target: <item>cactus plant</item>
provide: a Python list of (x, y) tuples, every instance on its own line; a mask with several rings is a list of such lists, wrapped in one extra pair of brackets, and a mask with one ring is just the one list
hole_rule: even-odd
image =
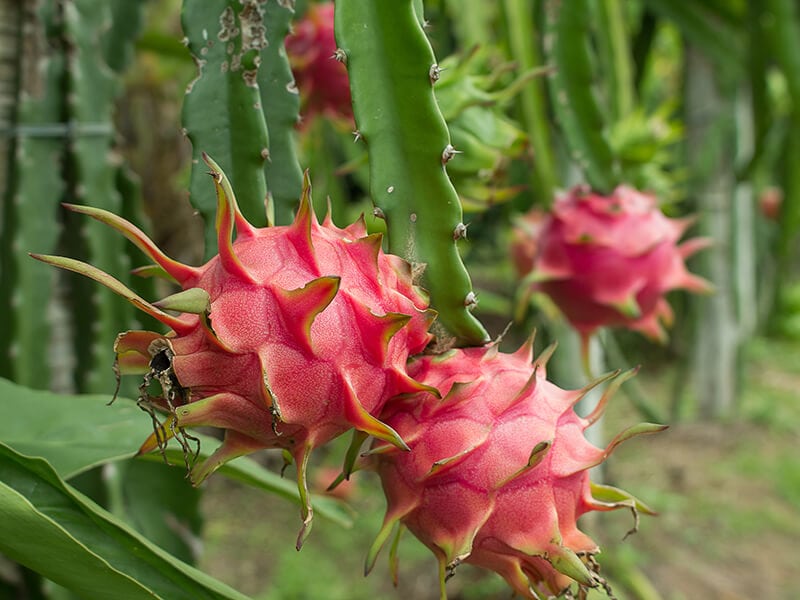
[(466, 235), (458, 195), (446, 175), (446, 163), (457, 158), (458, 150), (452, 146), (445, 122), (434, 99), (433, 88), (440, 75), (440, 69), (421, 24), (423, 16), (416, 11), (412, 0), (399, 0), (391, 2), (365, 2), (361, 0), (338, 0), (335, 5), (336, 38), (349, 74), (358, 139), (367, 143), (370, 164), (370, 193), (377, 213), (386, 219), (390, 248), (424, 270), (421, 280), (430, 293), (432, 306), (437, 310), (442, 326), (463, 344), (482, 344), (489, 340), (486, 331), (470, 311), (477, 302), (469, 277), (458, 252), (458, 241)]

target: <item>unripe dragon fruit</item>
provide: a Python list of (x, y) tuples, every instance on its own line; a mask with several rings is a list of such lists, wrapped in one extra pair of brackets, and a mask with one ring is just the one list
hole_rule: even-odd
[(514, 354), (499, 353), (496, 346), (455, 350), (439, 356), (425, 356), (410, 363), (409, 374), (441, 391), (441, 401), (426, 393), (388, 402), (381, 417), (403, 437), (412, 452), (397, 451), (391, 445), (376, 443), (366, 457), (366, 463), (379, 473), (388, 503), (384, 524), (367, 558), (367, 572), (396, 524), (398, 535), (405, 526), (436, 555), (440, 568), (441, 598), (446, 598), (445, 581), (461, 561), (496, 571), (523, 597), (532, 598), (564, 593), (573, 584), (583, 591), (589, 587), (606, 586), (594, 557), (598, 546), (577, 528), (577, 518), (590, 511), (605, 511), (625, 507), (637, 512), (653, 513), (650, 509), (625, 492), (612, 487), (590, 483), (588, 469), (603, 462), (619, 443), (637, 434), (659, 431), (663, 426), (642, 423), (618, 434), (604, 450), (591, 445), (582, 432), (600, 417), (610, 396), (632, 371), (617, 377), (610, 383), (593, 413), (581, 419), (572, 408), (591, 388), (614, 374), (577, 391), (562, 390), (546, 380), (545, 364), (553, 349), (546, 350), (532, 366), (532, 340)]
[(349, 83), (346, 66), (337, 60), (337, 46), (334, 35), (334, 3), (310, 4), (303, 18), (293, 26), (293, 31), (285, 40), (286, 49), (301, 97), (302, 111), (309, 119), (318, 113), (329, 117), (352, 120), (353, 116)]
[(610, 196), (602, 196), (579, 186), (556, 200), (552, 212), (539, 233), (538, 252), (532, 271), (525, 279), (530, 291), (542, 291), (550, 297), (585, 340), (597, 329), (604, 326), (623, 326), (663, 342), (666, 336), (661, 324), (671, 324), (672, 312), (664, 295), (671, 290), (680, 289), (704, 293), (712, 290), (709, 281), (688, 272), (684, 259), (710, 244), (707, 238), (694, 238), (679, 245), (678, 241), (692, 223), (692, 219), (669, 219), (660, 211), (654, 197), (626, 186), (618, 186)]
[[(140, 405), (168, 412), (168, 422), (157, 428), (140, 451), (151, 451), (174, 435), (186, 450), (192, 438), (183, 428), (191, 426), (213, 426), (225, 429), (224, 443), (190, 473), (197, 484), (227, 460), (268, 447), (286, 449), (297, 463), (299, 491), (304, 502), (304, 527), (298, 539), (298, 548), (309, 531), (312, 513), (307, 491), (306, 468), (310, 451), (352, 428), (406, 448), (398, 433), (375, 417), (389, 396), (428, 389), (408, 376), (405, 367), (408, 356), (422, 351), (431, 339), (427, 331), (432, 318), (426, 300), (412, 284), (410, 266), (398, 257), (382, 253), (380, 235), (367, 235), (363, 220), (339, 230), (328, 217), (320, 226), (313, 212), (307, 176), (299, 209), (293, 225), (255, 228), (240, 213), (228, 181), (217, 165), (205, 156), (217, 188), (218, 254), (201, 267), (186, 266), (167, 257), (136, 226), (106, 211), (80, 206), (68, 206), (71, 210), (88, 215), (118, 230), (185, 290), (151, 305), (109, 275), (80, 261), (58, 257), (34, 257), (93, 278), (171, 328), (168, 334), (134, 330), (120, 334), (115, 345), (118, 374), (144, 374)], [(149, 396), (148, 387), (153, 380), (160, 382), (160, 397)], [(166, 310), (185, 313), (175, 317)]]

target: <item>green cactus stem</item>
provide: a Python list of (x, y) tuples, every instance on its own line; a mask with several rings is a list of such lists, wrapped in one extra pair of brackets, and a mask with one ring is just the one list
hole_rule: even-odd
[(109, 67), (119, 74), (133, 61), (135, 47), (134, 44), (141, 32), (144, 20), (144, 3), (127, 0), (109, 0), (111, 15), (111, 25), (105, 32), (103, 39), (104, 58)]
[[(80, 203), (85, 203), (117, 213), (121, 212), (121, 197), (116, 188), (117, 160), (112, 150), (113, 139), (112, 110), (118, 87), (112, 71), (97, 58), (103, 54), (102, 40), (96, 32), (110, 29), (112, 21), (111, 5), (103, 0), (73, 0), (65, 4), (64, 16), (65, 38), (72, 49), (67, 63), (69, 87), (69, 114), (77, 126), (77, 132), (71, 146), (75, 177), (70, 183), (74, 197)], [(78, 379), (85, 391), (106, 391), (115, 385), (112, 369), (99, 367), (108, 364), (108, 350), (121, 326), (131, 322), (133, 311), (115, 298), (114, 294), (104, 289), (92, 289), (90, 298), (83, 301), (82, 318), (92, 321), (91, 343), (81, 336), (76, 336), (76, 355), (82, 354), (89, 359), (80, 370)], [(114, 233), (98, 224), (88, 223), (82, 228), (83, 242), (94, 263), (107, 272), (126, 273), (129, 267), (123, 243)]]
[[(531, 171), (532, 187), (544, 205), (551, 202), (556, 184), (557, 176), (547, 112), (545, 87), (540, 79), (531, 79), (521, 91), (518, 104), (535, 159)], [(505, 15), (508, 26), (508, 41), (511, 55), (523, 72), (535, 68), (541, 64), (536, 35), (536, 28), (532, 27), (534, 17), (531, 3), (526, 0), (504, 0)]]
[(269, 157), (265, 164), (268, 193), (274, 224), (287, 225), (291, 223), (302, 191), (302, 172), (296, 152), (294, 131), (297, 122), (300, 100), (284, 47), (284, 42), (293, 14), (293, 2), (276, 2), (266, 3), (264, 21), (269, 44), (262, 54), (262, 63), (258, 75), (258, 83), (269, 136)]
[(206, 257), (215, 254), (214, 216), (217, 201), (208, 185), (207, 169), (200, 157), (203, 152), (215, 157), (231, 179), (236, 189), (242, 211), (249, 221), (258, 226), (264, 226), (267, 222), (265, 207), (267, 193), (264, 169), (269, 155), (267, 130), (258, 83), (258, 73), (262, 50), (267, 46), (267, 32), (264, 22), (264, 4), (255, 0), (183, 0), (182, 21), (189, 48), (198, 66), (198, 78), (189, 86), (183, 108), (183, 123), (193, 147), (193, 165), (190, 184), (190, 200), (206, 222)]
[(614, 120), (618, 121), (628, 115), (633, 109), (635, 102), (633, 82), (633, 67), (631, 53), (628, 44), (629, 35), (626, 29), (627, 24), (623, 2), (619, 0), (605, 0), (596, 4), (595, 8), (598, 21), (598, 43), (601, 49), (604, 76), (608, 83), (606, 87)]
[(358, 140), (366, 141), (370, 165), (370, 192), (377, 214), (386, 218), (390, 251), (402, 255), (416, 265), (424, 265), (423, 284), (430, 292), (432, 305), (439, 313), (439, 323), (463, 345), (476, 345), (488, 342), (488, 333), (470, 311), (476, 301), (468, 274), (458, 253), (457, 242), (463, 235), (462, 209), (456, 192), (447, 176), (445, 165), (458, 154), (451, 144), (447, 128), (433, 94), (433, 87), (439, 75), (435, 57), (423, 30), (412, 0), (373, 1), (369, 0), (337, 0), (335, 12), (336, 38), (349, 73)]
[(45, 135), (49, 126), (60, 121), (64, 110), (62, 90), (65, 65), (60, 49), (61, 30), (57, 17), (55, 0), (25, 8), (20, 53), (20, 91), (16, 114), (8, 121), (18, 128), (11, 168), (15, 176), (8, 178), (9, 189), (1, 210), (3, 226), (0, 251), (0, 302), (0, 375), (13, 379), (29, 387), (47, 388), (51, 379), (47, 359), (51, 327), (46, 316), (55, 290), (53, 274), (41, 265), (33, 264), (24, 251), (33, 247), (49, 252), (55, 249), (60, 232), (57, 219), (57, 201), (64, 190), (60, 169), (65, 141), (57, 136)]
[(603, 193), (609, 193), (619, 181), (618, 170), (605, 130), (607, 124), (593, 91), (595, 83), (593, 66), (589, 43), (590, 39), (589, 17), (590, 13), (588, 0), (547, 0), (545, 4), (546, 22), (546, 33), (544, 41), (548, 62), (554, 69), (549, 79), (550, 94), (556, 115), (565, 135), (573, 159), (581, 169), (592, 188)]

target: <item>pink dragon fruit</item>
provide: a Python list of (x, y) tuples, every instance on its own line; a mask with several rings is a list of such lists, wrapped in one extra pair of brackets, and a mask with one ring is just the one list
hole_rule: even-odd
[(380, 475), (388, 506), (383, 526), (367, 557), (367, 572), (398, 521), (398, 535), (405, 527), (434, 552), (440, 565), (441, 598), (446, 598), (445, 581), (461, 561), (499, 572), (517, 593), (529, 599), (563, 593), (577, 582), (578, 589), (607, 585), (594, 558), (598, 546), (577, 528), (577, 518), (589, 511), (603, 511), (626, 507), (637, 513), (653, 511), (620, 489), (590, 483), (588, 469), (603, 462), (619, 443), (637, 434), (659, 431), (663, 426), (642, 423), (618, 434), (604, 450), (587, 442), (582, 432), (600, 417), (610, 396), (632, 371), (615, 378), (609, 385), (593, 413), (582, 419), (572, 408), (590, 389), (611, 375), (579, 391), (564, 391), (546, 380), (545, 364), (553, 349), (546, 350), (531, 367), (532, 340), (514, 354), (499, 353), (497, 346), (450, 351), (444, 355), (415, 358), (408, 371), (420, 381), (438, 388), (444, 399), (438, 400), (426, 393), (389, 401), (381, 417), (404, 438), (412, 452), (402, 452), (387, 444), (375, 444), (365, 460)]
[(671, 323), (672, 313), (664, 295), (671, 290), (680, 289), (704, 293), (712, 290), (709, 282), (688, 272), (684, 260), (710, 243), (707, 238), (695, 238), (678, 245), (678, 241), (692, 223), (692, 219), (669, 219), (658, 209), (655, 197), (621, 185), (609, 196), (602, 196), (579, 186), (556, 200), (551, 214), (539, 233), (537, 258), (525, 281), (530, 284), (529, 291), (542, 291), (552, 299), (585, 340), (600, 326), (623, 326), (663, 342), (666, 335), (661, 325)]
[[(265, 448), (280, 448), (290, 452), (298, 466), (298, 482), (303, 504), (304, 527), (298, 539), (298, 549), (308, 532), (312, 514), (307, 492), (306, 469), (310, 451), (351, 428), (406, 448), (398, 433), (375, 417), (389, 396), (428, 389), (408, 376), (405, 367), (408, 356), (422, 351), (431, 339), (427, 331), (432, 318), (426, 300), (412, 284), (409, 265), (400, 258), (382, 253), (380, 235), (367, 235), (363, 220), (339, 230), (328, 217), (320, 226), (312, 210), (307, 176), (297, 217), (292, 225), (256, 228), (249, 224), (238, 210), (230, 185), (217, 165), (208, 158), (218, 196), (217, 228), (219, 253), (202, 267), (186, 266), (167, 257), (134, 225), (108, 212), (87, 207), (69, 206), (120, 231), (185, 290), (151, 305), (110, 276), (82, 262), (59, 257), (33, 256), (46, 262), (87, 275), (105, 285), (172, 329), (167, 334), (134, 330), (120, 334), (115, 345), (118, 373), (145, 375), (140, 403), (166, 411), (170, 417), (144, 444), (141, 451), (150, 451), (174, 434), (186, 449), (191, 438), (183, 429), (190, 426), (213, 426), (225, 429), (224, 443), (209, 457), (190, 471), (196, 484), (229, 459)], [(148, 396), (147, 386), (155, 379), (161, 384), (161, 397)], [(174, 317), (165, 310), (185, 313)]]
[(310, 4), (304, 17), (294, 25), (293, 33), (286, 38), (285, 44), (297, 85), (301, 94), (302, 112), (309, 118), (316, 114), (320, 114), (334, 118), (352, 120), (353, 116), (348, 76), (345, 65), (334, 59), (337, 55), (337, 46), (334, 35), (334, 3)]

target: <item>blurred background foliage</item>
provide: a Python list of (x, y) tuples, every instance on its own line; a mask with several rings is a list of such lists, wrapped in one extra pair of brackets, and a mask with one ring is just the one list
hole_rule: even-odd
[[(642, 372), (616, 401), (608, 419), (614, 429), (635, 411), (676, 425), (668, 435), (619, 450), (604, 477), (618, 479), (664, 513), (637, 537), (604, 557), (620, 598), (787, 598), (797, 550), (800, 472), (796, 458), (800, 345), (800, 283), (797, 264), (800, 215), (800, 10), (794, 0), (575, 0), (571, 3), (542, 0), (430, 0), (425, 3), (426, 28), (443, 71), (435, 92), (459, 155), (447, 168), (467, 214), (468, 238), (460, 247), (480, 301), (474, 313), (495, 337), (515, 320), (506, 342), (513, 347), (536, 326), (543, 340), (560, 339), (553, 375), (566, 387), (582, 385), (576, 341), (553, 307), (542, 301), (520, 310), (517, 278), (508, 251), (513, 223), (530, 208), (548, 209), (556, 192), (586, 181), (602, 192), (623, 181), (656, 193), (669, 216), (696, 215), (696, 231), (714, 238), (714, 247), (693, 259), (692, 268), (714, 282), (717, 292), (708, 298), (673, 294), (676, 321), (668, 345), (656, 346), (628, 332), (605, 332), (595, 350), (599, 364), (618, 369), (641, 363)], [(115, 388), (111, 348), (117, 332), (147, 324), (126, 303), (92, 283), (29, 260), (28, 251), (77, 256), (111, 272), (149, 299), (170, 291), (159, 281), (123, 276), (142, 262), (136, 251), (103, 226), (65, 213), (61, 201), (104, 207), (137, 223), (173, 258), (197, 265), (206, 256), (208, 203), (198, 197), (194, 166), (204, 119), (239, 136), (218, 160), (241, 164), (235, 150), (242, 144), (285, 144), (310, 171), (320, 215), (329, 197), (338, 225), (365, 213), (371, 230), (383, 227), (372, 215), (365, 148), (353, 141), (352, 114), (313, 113), (304, 102), (296, 128), (288, 103), (278, 123), (238, 122), (230, 106), (185, 103), (185, 90), (199, 74), (191, 46), (204, 27), (198, 2), (187, 0), (0, 0), (0, 377), (12, 382), (0, 388), (5, 424), (0, 441), (22, 455), (46, 457), (56, 470), (49, 474), (19, 458), (4, 458), (0, 480), (13, 475), (12, 463), (52, 482), (61, 477), (164, 550), (256, 598), (432, 598), (435, 569), (425, 550), (408, 538), (399, 591), (392, 591), (386, 570), (358, 580), (363, 551), (379, 525), (381, 496), (364, 492), (345, 509), (337, 499), (321, 499), (325, 521), (299, 556), (291, 549), (297, 511), (276, 473), (281, 459), (265, 455), (199, 491), (188, 486), (181, 469), (128, 458), (150, 426), (143, 416), (98, 454), (83, 451), (105, 426), (91, 418)], [(0, 598), (67, 598), (70, 593), (37, 574), (27, 557), (0, 555)], [(243, 166), (245, 176), (275, 196), (276, 217), (285, 219), (300, 174), (269, 164)], [(487, 598), (506, 592), (497, 579), (464, 569), (452, 582), (452, 598)], [(599, 535), (614, 541), (628, 528), (612, 517)], [(63, 497), (92, 514), (94, 509), (67, 491)], [(297, 0), (293, 19), (301, 19), (310, 2)], [(59, 454), (79, 449), (72, 463), (58, 463)], [(355, 485), (374, 490), (376, 483), (367, 477)], [(336, 450), (320, 461), (335, 467)]]

